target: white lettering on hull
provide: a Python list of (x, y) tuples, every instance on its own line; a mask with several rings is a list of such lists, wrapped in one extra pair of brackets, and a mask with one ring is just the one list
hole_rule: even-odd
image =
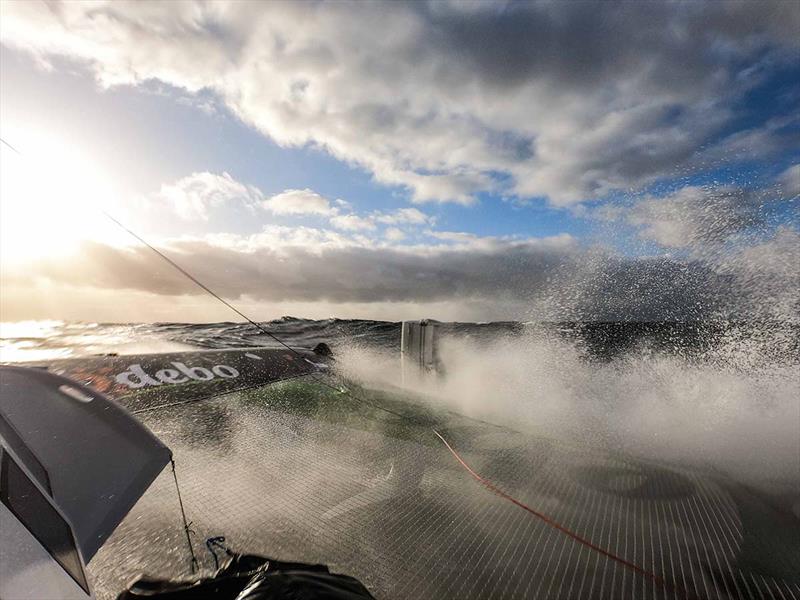
[(200, 381), (209, 381), (217, 377), (225, 379), (233, 379), (239, 376), (238, 370), (228, 365), (216, 365), (210, 368), (188, 366), (181, 362), (170, 362), (174, 368), (165, 368), (156, 372), (154, 377), (145, 372), (140, 364), (131, 364), (127, 370), (114, 376), (116, 381), (132, 389), (169, 384), (185, 383), (191, 380)]

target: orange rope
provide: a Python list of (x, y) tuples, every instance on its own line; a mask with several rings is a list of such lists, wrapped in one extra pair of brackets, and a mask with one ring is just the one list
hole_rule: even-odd
[(547, 516), (515, 498), (502, 490), (473, 470), (438, 431), (431, 429), (461, 465), (476, 480), (496, 495), (514, 504), (581, 544), (639, 574), (650, 579), (664, 588), (672, 590), (682, 597), (690, 598), (689, 594), (681, 588), (668, 582), (663, 578), (591, 542)]

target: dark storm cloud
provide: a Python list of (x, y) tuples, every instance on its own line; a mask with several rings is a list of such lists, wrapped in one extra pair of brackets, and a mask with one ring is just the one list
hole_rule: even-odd
[[(744, 264), (719, 266), (698, 260), (683, 261), (666, 258), (625, 258), (597, 248), (584, 249), (567, 237), (528, 241), (478, 240), (469, 245), (446, 247), (418, 247), (414, 250), (353, 244), (310, 247), (289, 244), (243, 249), (216, 245), (203, 240), (174, 242), (164, 251), (222, 296), (269, 302), (281, 301), (347, 303), (415, 302), (420, 304), (444, 300), (487, 302), (513, 305), (517, 318), (624, 320), (687, 320), (714, 317), (749, 317), (769, 314), (782, 300), (784, 309), (793, 307), (789, 282), (799, 274), (787, 259), (798, 242), (796, 233), (782, 232), (783, 238), (749, 249)], [(28, 267), (24, 272), (7, 272), (7, 282), (13, 285), (43, 277), (53, 282), (100, 289), (137, 290), (165, 296), (196, 295), (204, 293), (145, 248), (120, 249), (100, 244), (86, 244), (78, 260), (52, 260)], [(764, 289), (772, 289), (772, 307), (758, 304)]]
[[(464, 250), (441, 248), (413, 251), (357, 245), (331, 246), (321, 248), (287, 245), (280, 247), (262, 247), (252, 251), (242, 251), (200, 241), (173, 242), (167, 252), (202, 281), (212, 282), (215, 291), (227, 297), (249, 296), (263, 300), (323, 300), (335, 302), (426, 301), (457, 297), (481, 297), (502, 296), (540, 285), (544, 277), (574, 253), (572, 242), (558, 238), (550, 241), (501, 245), (485, 249)], [(33, 271), (38, 275), (65, 282), (69, 280), (103, 288), (129, 288), (165, 295), (195, 294), (199, 291), (190, 281), (171, 269), (146, 248), (121, 249), (94, 243), (86, 243), (77, 262), (70, 262), (69, 272), (58, 262), (42, 262)]]

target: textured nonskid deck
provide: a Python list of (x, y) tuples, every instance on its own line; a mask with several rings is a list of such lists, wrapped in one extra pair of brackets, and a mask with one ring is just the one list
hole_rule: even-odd
[[(642, 464), (522, 434), (455, 415), (419, 409), (415, 424), (348, 400), (312, 383), (291, 382), (202, 402), (144, 412), (138, 415), (174, 452), (181, 489), (199, 558), (206, 569), (213, 564), (202, 543), (208, 536), (223, 535), (234, 549), (289, 560), (327, 563), (333, 570), (358, 577), (378, 598), (800, 598), (800, 544), (779, 513), (763, 512), (758, 523), (747, 519), (748, 510), (727, 483), (672, 468)], [(139, 573), (169, 577), (189, 574), (189, 559), (171, 473), (163, 473), (89, 566), (98, 597), (111, 598)], [(586, 539), (665, 581), (643, 575), (581, 544), (480, 485), (454, 458), (429, 429), (435, 424), (473, 469), (508, 493)], [(772, 556), (766, 568), (758, 556), (766, 552)]]

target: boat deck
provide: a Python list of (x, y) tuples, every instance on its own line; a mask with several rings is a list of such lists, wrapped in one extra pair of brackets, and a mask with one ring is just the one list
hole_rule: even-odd
[[(194, 548), (205, 572), (214, 566), (203, 542), (210, 536), (224, 535), (233, 550), (326, 565), (332, 570), (358, 577), (377, 598), (800, 598), (800, 545), (796, 520), (731, 482), (671, 467), (639, 462), (520, 433), (414, 403), (386, 393), (370, 392), (369, 401), (410, 416), (408, 420), (354, 401), (309, 379), (297, 379), (207, 400), (140, 412), (137, 416), (173, 450), (186, 513), (194, 533)], [(88, 566), (98, 599), (113, 598), (132, 579), (142, 573), (165, 577), (188, 576), (190, 563), (172, 474), (165, 470)], [(434, 426), (471, 467), (507, 493), (602, 548), (648, 572), (640, 573), (578, 542), (477, 482), (432, 432)]]

